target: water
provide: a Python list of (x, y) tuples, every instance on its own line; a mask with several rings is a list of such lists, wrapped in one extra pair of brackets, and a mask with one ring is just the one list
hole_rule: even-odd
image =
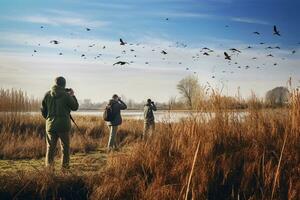
[[(155, 118), (155, 120), (159, 122), (164, 122), (168, 121), (175, 122), (179, 121), (192, 115), (192, 113), (187, 111), (156, 111), (154, 112)], [(124, 119), (128, 119), (143, 120), (144, 118), (144, 116), (143, 111), (139, 110), (123, 110), (125, 111), (121, 111), (122, 118)], [(82, 111), (72, 112), (72, 115), (76, 115), (97, 116), (102, 117), (104, 111), (102, 110), (97, 110), (99, 111), (92, 110), (94, 111)]]
[[(161, 111), (154, 111), (155, 121), (160, 122), (177, 122), (183, 119), (190, 117), (206, 119), (210, 119), (216, 115), (213, 113), (209, 113), (189, 111), (166, 111), (161, 110)], [(142, 120), (144, 119), (143, 112), (144, 111), (138, 110), (122, 110), (121, 113), (123, 119), (129, 119)], [(92, 110), (94, 111), (81, 111), (73, 112), (72, 115), (84, 115), (97, 116), (102, 117), (104, 111), (102, 110), (97, 110), (99, 111)], [(239, 118), (239, 119), (243, 118), (246, 114), (246, 112), (238, 111), (236, 112), (232, 112), (231, 115), (232, 115)]]
[[(214, 113), (206, 112), (208, 113), (203, 112), (187, 111), (170, 111), (160, 110), (154, 112), (155, 120), (157, 122), (178, 122), (189, 117), (193, 117), (195, 119), (203, 119), (208, 120), (215, 116), (215, 114)], [(122, 110), (121, 113), (123, 119), (127, 119), (142, 120), (144, 119), (143, 112), (142, 110)], [(102, 118), (104, 110), (80, 110), (78, 111), (70, 113), (73, 115), (94, 116), (99, 116), (99, 118)], [(246, 116), (247, 112), (243, 111), (235, 111), (231, 112), (230, 113), (231, 116), (238, 117), (238, 119), (243, 119), (244, 116)], [(39, 112), (20, 112), (19, 114), (41, 115), (41, 113)], [(9, 112), (0, 112), (0, 114), (2, 113), (9, 114)]]

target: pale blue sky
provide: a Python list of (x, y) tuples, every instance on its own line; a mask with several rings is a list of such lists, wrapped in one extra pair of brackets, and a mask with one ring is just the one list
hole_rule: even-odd
[[(202, 84), (209, 82), (212, 86), (220, 88), (224, 86), (223, 94), (234, 95), (239, 86), (244, 97), (250, 96), (252, 90), (259, 96), (263, 96), (266, 91), (276, 86), (285, 86), (287, 80), (291, 75), (295, 86), (299, 85), (300, 65), (300, 39), (299, 14), (300, 2), (295, 0), (137, 0), (112, 0), (108, 1), (60, 0), (43, 1), (33, 0), (0, 0), (0, 87), (9, 88), (20, 88), (37, 97), (41, 97), (51, 86), (55, 76), (62, 75), (67, 78), (68, 87), (73, 87), (79, 99), (90, 98), (94, 101), (105, 101), (114, 93), (122, 94), (129, 98), (140, 101), (150, 97), (158, 101), (166, 101), (172, 96), (178, 96), (176, 85), (178, 81), (187, 75), (195, 73)], [(243, 51), (239, 56), (233, 55), (231, 65), (224, 59), (223, 52), (231, 53), (228, 49), (235, 47)], [(204, 47), (208, 47), (214, 50), (209, 56), (204, 56), (200, 50)], [(118, 60), (134, 62), (124, 66), (111, 66)], [(273, 25), (277, 25), (282, 36), (273, 36)], [(123, 38), (128, 44), (124, 46), (119, 45), (119, 38)], [(50, 40), (59, 40), (59, 45), (50, 44)], [(160, 50), (164, 50), (169, 53), (163, 56)], [(282, 48), (268, 50), (268, 46)], [(80, 54), (86, 54), (86, 59), (82, 58)], [(261, 35), (252, 34), (257, 30)], [(266, 57), (271, 53), (275, 57)], [(254, 48), (246, 49), (249, 45)], [(85, 31), (88, 27), (92, 31)], [(98, 59), (93, 58), (100, 54)], [(293, 49), (297, 52), (292, 54)], [(244, 68), (248, 65), (249, 69)]]

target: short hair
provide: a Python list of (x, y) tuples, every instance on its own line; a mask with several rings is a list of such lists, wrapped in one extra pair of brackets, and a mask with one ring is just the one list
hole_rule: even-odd
[(151, 99), (147, 99), (147, 102), (150, 103), (153, 101)]
[(116, 94), (115, 93), (112, 97), (113, 99), (118, 98), (118, 95)]
[(55, 80), (55, 84), (58, 86), (65, 87), (66, 85), (66, 79), (64, 77), (60, 76), (58, 77), (56, 77)]

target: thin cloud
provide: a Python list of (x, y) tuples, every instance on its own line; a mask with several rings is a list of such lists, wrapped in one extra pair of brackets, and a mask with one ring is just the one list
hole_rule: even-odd
[(160, 16), (170, 17), (179, 18), (199, 18), (210, 19), (214, 19), (218, 18), (217, 16), (209, 14), (203, 13), (199, 13), (183, 12), (169, 12), (163, 11), (165, 12), (158, 12), (154, 13), (155, 15)]
[(89, 20), (85, 18), (73, 17), (60, 17), (46, 16), (38, 15), (34, 15), (32, 16), (25, 16), (17, 18), (10, 18), (11, 20), (27, 22), (32, 23), (44, 24), (48, 25), (61, 26), (65, 25), (74, 26), (78, 26), (89, 27), (93, 28), (106, 26), (110, 23), (106, 21), (93, 20)]
[(266, 21), (257, 19), (250, 18), (238, 17), (232, 17), (231, 20), (237, 22), (245, 23), (254, 24), (266, 25), (270, 25), (270, 23)]

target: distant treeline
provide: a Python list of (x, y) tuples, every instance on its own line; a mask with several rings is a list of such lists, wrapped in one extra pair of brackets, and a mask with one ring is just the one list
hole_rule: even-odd
[(0, 92), (0, 112), (21, 112), (38, 111), (40, 107), (41, 101), (33, 97), (29, 97), (26, 92), (23, 91), (19, 89), (20, 90), (12, 89), (2, 89), (1, 87)]
[[(284, 87), (277, 87), (267, 92), (265, 99), (259, 99), (253, 94), (249, 99), (244, 99), (239, 96), (234, 97), (222, 95), (222, 94), (213, 90), (210, 93), (206, 92), (204, 87), (199, 86), (197, 80), (192, 77), (187, 77), (187, 85), (185, 82), (182, 87), (178, 86), (181, 90), (182, 96), (178, 98), (174, 97), (171, 97), (168, 102), (163, 103), (159, 102), (155, 102), (159, 110), (198, 110), (201, 108), (205, 108), (209, 111), (210, 102), (216, 100), (223, 103), (221, 105), (222, 109), (246, 109), (250, 107), (264, 108), (288, 106), (288, 103), (290, 94), (288, 89)], [(41, 99), (27, 96), (27, 93), (21, 90), (11, 89), (4, 89), (0, 88), (0, 112), (22, 112), (39, 111), (41, 104)], [(104, 109), (108, 102), (93, 103), (90, 99), (86, 99), (80, 102), (80, 110), (95, 110)], [(144, 106), (145, 102), (136, 102), (123, 96), (122, 98), (127, 105), (129, 110), (142, 110)]]

